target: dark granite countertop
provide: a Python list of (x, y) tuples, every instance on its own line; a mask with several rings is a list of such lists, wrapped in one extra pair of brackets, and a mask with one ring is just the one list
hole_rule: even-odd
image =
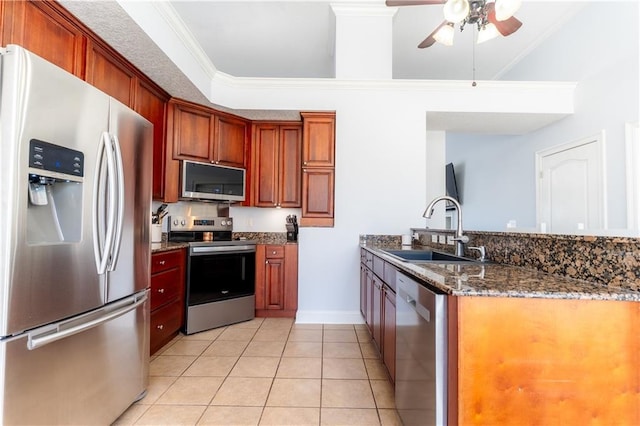
[(188, 248), (188, 243), (180, 242), (172, 242), (164, 241), (160, 243), (151, 243), (151, 250), (152, 254), (157, 253), (164, 252), (177, 249)]
[(397, 267), (408, 275), (423, 281), (448, 294), (456, 296), (480, 296), (503, 297), (607, 300), (630, 301), (640, 301), (640, 292), (550, 274), (527, 268), (491, 263), (470, 262), (466, 263), (442, 263), (416, 264), (405, 262), (384, 253), (383, 249), (400, 249), (398, 245), (367, 245), (362, 247)]

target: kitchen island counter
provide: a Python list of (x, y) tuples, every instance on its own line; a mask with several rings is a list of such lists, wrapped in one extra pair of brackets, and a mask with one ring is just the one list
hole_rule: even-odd
[(393, 256), (386, 254), (384, 250), (399, 249), (397, 245), (361, 245), (362, 248), (383, 259), (405, 273), (424, 282), (440, 291), (452, 296), (477, 296), (531, 298), (610, 300), (627, 301), (640, 301), (640, 292), (613, 286), (608, 286), (546, 273), (527, 268), (487, 262), (460, 262), (426, 263), (402, 261)]

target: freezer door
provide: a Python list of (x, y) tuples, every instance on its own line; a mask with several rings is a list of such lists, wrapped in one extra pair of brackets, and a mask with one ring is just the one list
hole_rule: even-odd
[(149, 226), (151, 218), (151, 204), (153, 129), (152, 124), (124, 105), (111, 98), (109, 130), (116, 153), (119, 171), (120, 193), (113, 248), (108, 268), (107, 301), (112, 301), (149, 287), (150, 281), (150, 241)]
[[(10, 335), (102, 306), (105, 302), (106, 289), (104, 280), (97, 274), (92, 235), (93, 216), (91, 208), (99, 142), (108, 128), (109, 97), (58, 67), (16, 46), (9, 46), (1, 56), (0, 142), (0, 258), (0, 337)], [(75, 181), (67, 181), (63, 172), (58, 179), (47, 177), (41, 191), (30, 191), (30, 180), (37, 169), (30, 167), (32, 139), (81, 153), (83, 157), (83, 169), (80, 176), (74, 176)]]
[(4, 394), (0, 408), (0, 424), (13, 425), (106, 425), (110, 424), (136, 400), (143, 395), (148, 384), (149, 340), (149, 303), (147, 290), (133, 297), (125, 299), (74, 319), (0, 342), (0, 394)]

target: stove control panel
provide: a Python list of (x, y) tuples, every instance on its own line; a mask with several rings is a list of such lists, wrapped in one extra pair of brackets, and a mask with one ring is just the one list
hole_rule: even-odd
[(169, 232), (174, 231), (206, 231), (204, 232), (213, 231), (233, 231), (233, 219), (228, 217), (212, 217), (190, 216), (171, 216), (169, 219)]

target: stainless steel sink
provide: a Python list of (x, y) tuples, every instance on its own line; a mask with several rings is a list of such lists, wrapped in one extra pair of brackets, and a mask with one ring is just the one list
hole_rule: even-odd
[(469, 262), (474, 260), (457, 256), (452, 254), (429, 250), (412, 249), (410, 250), (383, 250), (383, 252), (400, 259), (400, 260), (410, 262)]

